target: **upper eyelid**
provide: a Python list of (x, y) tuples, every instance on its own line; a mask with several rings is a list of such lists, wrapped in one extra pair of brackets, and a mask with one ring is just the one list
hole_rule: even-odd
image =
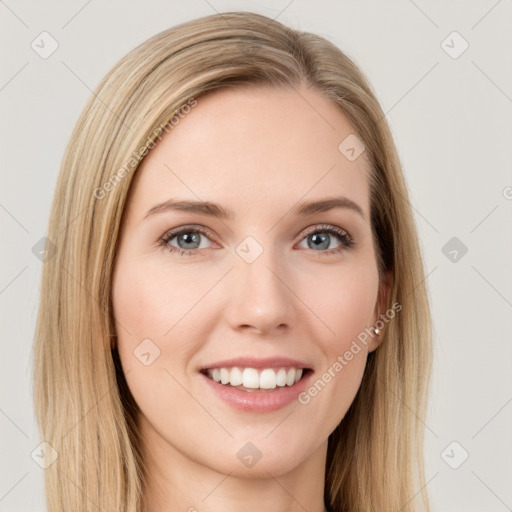
[(310, 226), (301, 231), (307, 233), (324, 230), (332, 230), (339, 231), (337, 230), (344, 232), (348, 237), (352, 238), (349, 232), (344, 228), (330, 224), (322, 223), (324, 224), (318, 224)]
[(195, 225), (186, 225), (180, 227), (171, 229), (165, 232), (162, 238), (174, 237), (184, 232), (188, 232), (197, 231), (203, 234), (207, 234), (215, 237), (215, 233), (211, 230), (205, 226)]

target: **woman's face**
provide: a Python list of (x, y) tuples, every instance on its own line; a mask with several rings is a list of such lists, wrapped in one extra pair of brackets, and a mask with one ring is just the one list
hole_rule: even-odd
[(345, 415), (360, 385), (368, 352), (377, 347), (377, 336), (354, 349), (354, 340), (377, 320), (378, 274), (371, 230), (367, 158), (344, 114), (312, 88), (262, 88), (227, 89), (199, 97), (197, 105), (148, 153), (134, 178), (124, 217), (113, 282), (114, 312), (118, 327), (117, 346), (127, 382), (141, 412), (138, 418), (145, 444), (162, 463), (181, 457), (222, 473), (242, 476), (281, 475), (314, 456), (324, 461), (328, 437)]

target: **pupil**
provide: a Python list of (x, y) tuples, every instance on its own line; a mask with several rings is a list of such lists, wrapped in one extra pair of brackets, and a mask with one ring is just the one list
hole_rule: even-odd
[[(312, 234), (313, 247), (317, 248), (321, 247), (320, 248), (324, 249), (328, 247), (329, 243), (329, 237), (328, 235), (324, 235), (314, 234), (313, 236)], [(319, 243), (316, 242), (318, 241)]]
[(196, 233), (186, 233), (182, 235), (182, 240), (184, 240), (185, 244), (196, 243), (197, 243), (198, 239), (198, 234)]

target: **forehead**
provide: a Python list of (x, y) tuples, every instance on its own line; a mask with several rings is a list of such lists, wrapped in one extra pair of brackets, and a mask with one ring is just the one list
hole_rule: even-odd
[(197, 104), (169, 133), (165, 133), (143, 160), (132, 185), (132, 207), (148, 210), (155, 202), (166, 200), (170, 196), (184, 199), (212, 201), (237, 209), (257, 209), (276, 213), (279, 205), (283, 208), (290, 207), (300, 199), (306, 200), (335, 195), (343, 195), (358, 203), (367, 215), (369, 208), (367, 173), (368, 163), (364, 152), (351, 162), (338, 147), (349, 136), (354, 137), (354, 129), (339, 107), (322, 96), (314, 89), (303, 86), (295, 88), (249, 87), (219, 90), (197, 98)]

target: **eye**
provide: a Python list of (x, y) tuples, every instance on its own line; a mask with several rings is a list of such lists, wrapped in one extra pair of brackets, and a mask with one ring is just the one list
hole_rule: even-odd
[[(338, 253), (353, 246), (354, 242), (348, 232), (341, 228), (330, 225), (323, 225), (319, 226), (315, 226), (307, 232), (305, 237), (302, 241), (307, 243), (307, 248), (326, 254)], [(331, 246), (333, 240), (338, 244), (334, 247)]]
[[(181, 228), (167, 232), (159, 241), (160, 246), (173, 253), (191, 256), (197, 254), (202, 249), (208, 248), (208, 244), (204, 245), (202, 238), (209, 240), (214, 237), (214, 233), (204, 227), (186, 226)], [(348, 232), (341, 228), (330, 225), (322, 225), (311, 227), (302, 240), (306, 242), (309, 249), (324, 254), (338, 253), (353, 246), (354, 242)], [(337, 245), (332, 247), (333, 240)]]
[(171, 252), (175, 252), (184, 255), (194, 255), (201, 249), (206, 248), (201, 239), (203, 237), (208, 239), (208, 237), (213, 237), (213, 233), (204, 228), (197, 228), (188, 226), (168, 232), (160, 239), (159, 244)]

